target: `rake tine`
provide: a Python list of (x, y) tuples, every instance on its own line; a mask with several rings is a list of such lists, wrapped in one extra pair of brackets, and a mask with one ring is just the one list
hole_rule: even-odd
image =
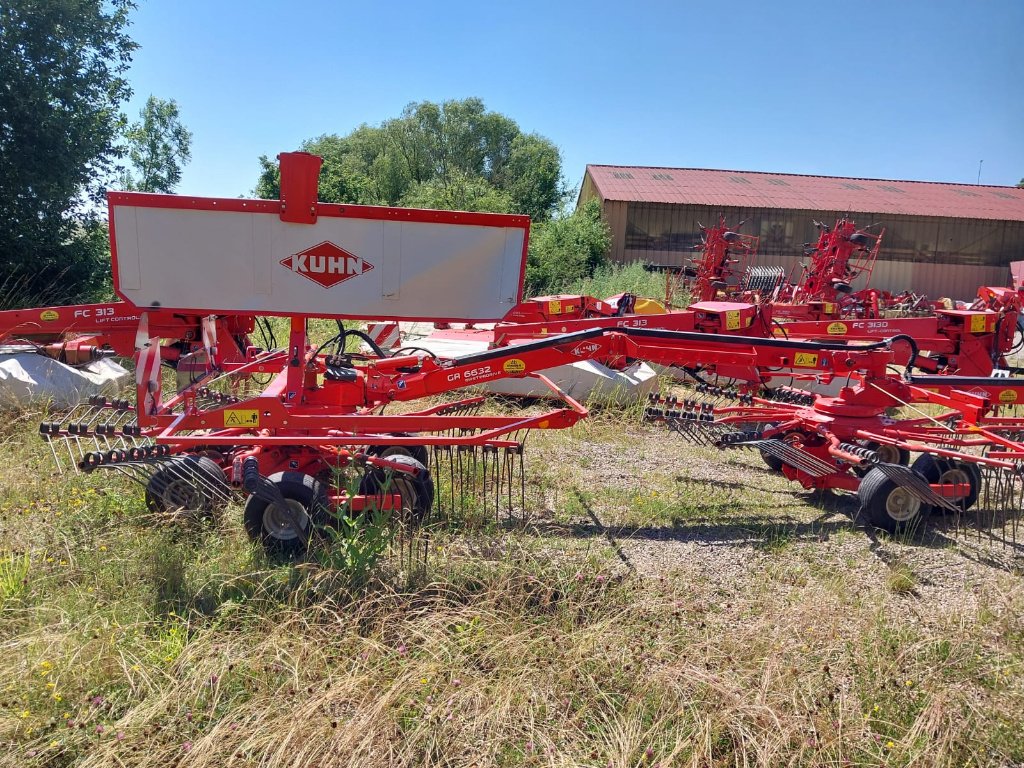
[(59, 475), (64, 475), (64, 470), (62, 464), (59, 459), (53, 441), (49, 435), (45, 435), (45, 440), (50, 450)]
[(455, 511), (455, 462), (453, 452), (451, 446), (447, 446), (447, 461), (450, 475), (449, 490), (451, 501), (448, 510)]
[[(440, 446), (433, 446), (432, 450), (432, 454), (434, 465), (434, 473), (438, 480), (441, 478), (440, 467), (442, 447)], [(435, 500), (438, 516), (440, 516), (442, 504), (441, 498), (443, 491), (442, 487), (435, 495)]]
[(472, 445), (470, 452), (472, 462), (472, 466), (470, 470), (470, 480), (471, 486), (470, 495), (470, 499), (475, 503), (478, 493), (478, 451), (476, 447)]
[(502, 457), (498, 446), (491, 446), (492, 452), (491, 486), (493, 493), (495, 506), (494, 507), (496, 521), (500, 520), (501, 515), (502, 485), (503, 469), (501, 463)]
[(514, 522), (514, 512), (512, 500), (512, 468), (511, 464), (513, 457), (510, 452), (512, 448), (506, 448), (503, 453), (502, 460), (502, 476), (501, 480), (507, 492), (507, 513), (509, 522)]
[(464, 517), (465, 509), (466, 487), (467, 483), (466, 472), (468, 459), (464, 461), (465, 447), (461, 445), (456, 448), (456, 453), (458, 461), (457, 474), (459, 485), (459, 515)]

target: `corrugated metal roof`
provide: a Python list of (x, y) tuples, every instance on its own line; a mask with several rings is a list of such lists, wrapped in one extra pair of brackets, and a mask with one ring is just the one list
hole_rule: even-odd
[(587, 165), (587, 171), (601, 197), (606, 200), (753, 208), (785, 208), (805, 210), (845, 211), (981, 219), (1024, 221), (1024, 188), (928, 182), (869, 179), (704, 169)]

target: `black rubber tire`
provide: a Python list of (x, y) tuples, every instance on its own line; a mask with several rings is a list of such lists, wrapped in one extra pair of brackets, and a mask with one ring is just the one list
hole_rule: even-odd
[[(764, 451), (763, 449), (758, 449), (762, 459), (768, 468), (775, 472), (781, 472), (783, 467), (786, 464), (781, 459)], [(784, 441), (795, 434), (791, 432), (784, 435), (780, 438)], [(763, 425), (759, 431), (764, 429)]]
[(927, 506), (904, 490), (902, 498), (909, 503), (907, 513), (895, 517), (889, 513), (889, 505), (890, 495), (903, 490), (886, 476), (881, 469), (876, 467), (867, 473), (862, 480), (858, 489), (858, 497), (862, 514), (872, 526), (893, 533), (904, 531), (918, 524), (922, 516), (927, 510)]
[(722, 238), (727, 242), (733, 242), (737, 241), (742, 237), (739, 233), (731, 231), (727, 231), (723, 233)]
[(682, 270), (684, 276), (693, 278), (697, 276), (698, 271), (695, 267), (689, 266), (684, 266)]
[(429, 466), (429, 457), (428, 450), (425, 446), (419, 445), (376, 445), (374, 446), (369, 446), (366, 451), (367, 455), (383, 458), (390, 458), (401, 455), (408, 456), (414, 459), (425, 466)]
[[(980, 494), (982, 481), (980, 469), (977, 465), (969, 462), (962, 462), (925, 453), (920, 455), (914, 462), (911, 468), (919, 473), (930, 483), (944, 482), (943, 477), (947, 476), (945, 481), (952, 481), (948, 474), (955, 471), (960, 471), (965, 475), (964, 479), (970, 484), (970, 491), (968, 496), (961, 500), (961, 508), (964, 512), (974, 506)], [(951, 511), (943, 507), (931, 507), (931, 513), (946, 514)]]
[(710, 285), (717, 290), (723, 291), (727, 289), (729, 285), (725, 281), (715, 280), (716, 281), (711, 281)]
[(849, 294), (854, 290), (850, 284), (843, 282), (836, 282), (832, 284), (834, 288), (838, 293)]
[(768, 468), (775, 472), (781, 472), (784, 465), (784, 462), (776, 456), (766, 453), (762, 448), (760, 451), (761, 458)]
[(323, 485), (312, 476), (296, 472), (279, 472), (268, 476), (268, 480), (277, 486), (285, 500), (295, 502), (305, 519), (300, 518), (300, 527), (307, 532), (308, 541), (304, 542), (297, 533), (280, 524), (282, 520), (269, 502), (251, 494), (246, 502), (243, 514), (244, 527), (250, 539), (261, 544), (267, 554), (287, 556), (301, 554), (307, 550), (309, 545), (319, 538), (321, 531), (331, 523), (329, 504)]
[(146, 506), (154, 515), (178, 512), (205, 517), (225, 507), (230, 499), (230, 489), (223, 471), (217, 463), (206, 456), (187, 455), (172, 458), (151, 476), (144, 494)]
[(360, 481), (358, 491), (360, 495), (373, 496), (386, 492), (395, 492), (401, 496), (403, 508), (399, 518), (404, 523), (415, 525), (421, 524), (431, 510), (434, 498), (434, 485), (429, 472), (423, 464), (410, 456), (396, 455), (388, 459), (420, 471), (417, 475), (400, 472), (389, 472), (379, 469), (368, 471)]
[(849, 236), (849, 242), (859, 245), (866, 245), (870, 244), (872, 240), (871, 237), (863, 233), (855, 233)]

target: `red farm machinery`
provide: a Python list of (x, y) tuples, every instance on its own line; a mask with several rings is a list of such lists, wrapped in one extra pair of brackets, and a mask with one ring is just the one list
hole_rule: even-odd
[[(243, 498), (246, 531), (272, 552), (299, 552), (337, 517), (378, 510), (405, 524), (421, 523), (436, 505), (459, 503), (465, 476), (493, 509), (525, 505), (522, 454), (530, 430), (568, 428), (587, 415), (587, 409), (540, 372), (576, 361), (596, 359), (615, 369), (641, 360), (676, 369), (694, 392), (652, 401), (647, 416), (698, 442), (759, 449), (770, 465), (804, 486), (858, 492), (872, 523), (892, 530), (912, 523), (928, 508), (963, 513), (989, 494), (983, 478), (1005, 483), (1004, 507), (1018, 508), (1024, 422), (1002, 412), (1024, 397), (1024, 381), (989, 376), (1021, 311), (1017, 293), (991, 295), (1000, 308), (978, 309), (993, 344), (979, 352), (983, 377), (913, 375), (913, 369), (956, 371), (919, 355), (923, 344), (895, 327), (887, 334), (807, 334), (818, 338), (779, 338), (769, 304), (706, 301), (683, 312), (646, 316), (626, 313), (629, 305), (556, 296), (523, 303), (521, 289), (529, 224), (526, 217), (323, 204), (314, 199), (320, 159), (298, 153), (282, 155), (282, 199), (257, 201), (110, 193), (109, 201), (115, 287), (126, 303), (94, 306), (77, 319), (72, 308), (48, 308), (4, 321), (53, 354), (67, 348), (56, 327), (93, 337), (75, 346), (120, 354), (136, 349), (136, 402), (98, 397), (39, 428), (59, 467), (120, 473), (141, 484), (153, 512), (208, 511)], [(447, 358), (414, 346), (362, 355), (348, 342), (368, 337), (340, 321), (368, 319), (473, 324), (497, 322), (493, 349)], [(556, 404), (530, 412), (496, 413), (479, 394), (448, 400), (453, 393), (501, 378), (533, 377), (545, 384)], [(259, 317), (287, 317), (288, 343), (259, 348), (250, 339)], [(791, 379), (848, 382), (835, 398), (773, 385)], [(339, 320), (338, 334), (317, 346), (310, 342), (309, 318)], [(165, 397), (161, 363), (179, 366), (176, 390)], [(937, 321), (921, 333), (934, 348), (948, 340)], [(941, 411), (896, 419), (889, 409), (926, 407)], [(969, 334), (982, 335), (972, 314), (964, 318)], [(443, 493), (434, 483), (447, 474), (451, 479)], [(961, 359), (968, 336), (955, 338)], [(820, 279), (836, 291), (835, 276)]]

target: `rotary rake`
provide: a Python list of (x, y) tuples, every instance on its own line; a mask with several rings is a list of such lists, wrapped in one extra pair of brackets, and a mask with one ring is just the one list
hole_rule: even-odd
[[(905, 374), (899, 375), (858, 363), (850, 383), (834, 397), (771, 389), (753, 395), (721, 392), (716, 400), (699, 402), (675, 396), (653, 395), (644, 415), (693, 444), (757, 451), (767, 466), (807, 489), (838, 490), (857, 494), (862, 516), (873, 526), (895, 533), (916, 529), (927, 519), (937, 521), (937, 529), (958, 532), (973, 531), (980, 540), (1000, 542), (1016, 559), (1024, 555), (1017, 538), (1024, 498), (1024, 419), (1016, 412), (1017, 402), (1024, 402), (1024, 380), (1007, 378), (912, 375), (913, 359)], [(891, 416), (897, 408), (907, 415)]]

